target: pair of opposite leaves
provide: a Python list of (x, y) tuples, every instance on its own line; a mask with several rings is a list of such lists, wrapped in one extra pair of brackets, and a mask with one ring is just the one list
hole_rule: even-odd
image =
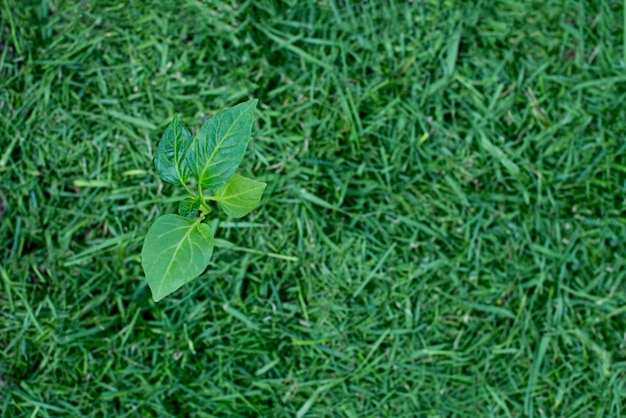
[(166, 182), (183, 186), (192, 196), (181, 201), (178, 209), (179, 215), (169, 214), (158, 218), (147, 233), (142, 251), (142, 265), (154, 300), (158, 301), (177, 290), (183, 285), (199, 276), (208, 266), (214, 246), (214, 233), (208, 224), (202, 222), (207, 211), (203, 210), (201, 216), (196, 215), (206, 199), (201, 194), (195, 195), (187, 186), (188, 178), (195, 177), (200, 194), (203, 189), (212, 189), (216, 192), (209, 200), (215, 200), (228, 216), (235, 218), (243, 217), (255, 208), (259, 203), (266, 184), (234, 173), (245, 155), (251, 133), (254, 111), (257, 103), (256, 99), (238, 105), (219, 113), (207, 121), (193, 139), (189, 131), (175, 118), (166, 129), (156, 152), (155, 165), (157, 173)]

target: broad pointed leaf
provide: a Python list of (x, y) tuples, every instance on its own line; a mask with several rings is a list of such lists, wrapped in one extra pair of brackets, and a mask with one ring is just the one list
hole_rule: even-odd
[(197, 136), (193, 139), (187, 160), (193, 174), (202, 187), (215, 189), (223, 184), (232, 177), (243, 158), (250, 138), (253, 121), (254, 111), (258, 100), (254, 99), (240, 104), (217, 114), (206, 122), (201, 128)]
[(198, 220), (192, 221), (177, 215), (169, 214), (158, 218), (147, 233), (142, 251), (142, 265), (155, 302), (157, 302), (200, 275), (208, 265), (213, 251), (214, 239), (213, 233), (209, 225), (202, 223)]
[(167, 127), (158, 146), (155, 158), (155, 168), (160, 177), (166, 182), (174, 184), (185, 184), (191, 173), (191, 171), (187, 163), (186, 156), (192, 141), (190, 132), (179, 121), (176, 115), (173, 120)]
[(179, 203), (178, 212), (181, 216), (188, 219), (192, 219), (196, 217), (197, 212), (199, 209), (201, 203), (199, 198), (186, 198)]
[(218, 204), (227, 215), (234, 218), (239, 218), (245, 216), (255, 208), (259, 203), (267, 184), (236, 174), (217, 190), (214, 197)]

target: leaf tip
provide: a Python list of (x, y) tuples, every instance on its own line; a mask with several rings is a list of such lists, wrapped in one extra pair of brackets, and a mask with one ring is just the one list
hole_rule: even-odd
[(253, 112), (256, 108), (259, 101), (259, 100), (255, 98), (248, 101), (243, 104), (247, 104), (252, 108)]

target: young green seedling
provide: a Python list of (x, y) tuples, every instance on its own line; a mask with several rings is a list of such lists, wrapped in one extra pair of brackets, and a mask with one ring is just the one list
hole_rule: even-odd
[[(205, 216), (212, 211), (206, 200), (216, 201), (219, 207), (230, 217), (239, 218), (249, 214), (259, 203), (267, 184), (234, 173), (244, 157), (250, 138), (254, 112), (257, 103), (256, 99), (238, 105), (217, 114), (206, 122), (194, 138), (176, 116), (166, 129), (158, 146), (154, 162), (157, 172), (164, 182), (182, 186), (190, 196), (179, 202), (178, 215), (169, 214), (159, 217), (149, 229), (145, 239), (141, 255), (143, 268), (154, 299), (157, 302), (199, 276), (208, 266), (214, 246), (214, 232), (205, 221)], [(214, 190), (213, 196), (205, 195), (205, 189)]]

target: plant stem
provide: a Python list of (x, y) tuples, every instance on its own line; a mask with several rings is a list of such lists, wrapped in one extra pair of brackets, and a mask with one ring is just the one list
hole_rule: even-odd
[(182, 184), (185, 189), (192, 197), (197, 197), (194, 194), (187, 185), (188, 184), (183, 183)]
[(200, 183), (199, 182), (197, 186), (198, 190), (198, 195), (201, 199), (201, 205), (204, 209), (203, 213), (205, 210), (207, 215), (209, 213), (212, 211), (211, 207), (207, 204), (205, 196), (203, 196), (202, 191), (202, 187)]

